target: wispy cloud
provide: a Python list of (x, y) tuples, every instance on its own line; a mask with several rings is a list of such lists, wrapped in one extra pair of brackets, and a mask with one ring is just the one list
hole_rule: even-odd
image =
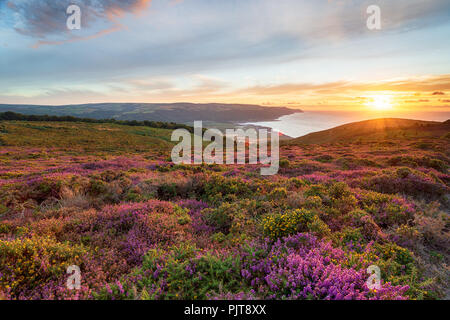
[[(15, 23), (14, 28), (18, 33), (38, 39), (36, 43), (33, 47), (36, 48), (42, 45), (56, 45), (76, 41), (93, 39), (119, 30), (124, 27), (118, 20), (127, 13), (138, 14), (148, 7), (151, 0), (83, 0), (60, 0), (56, 1), (52, 0), (33, 0), (13, 1), (11, 0), (7, 2), (7, 8), (14, 12)], [(85, 30), (82, 36), (75, 34), (66, 28), (66, 22), (67, 18), (66, 11), (70, 4), (76, 4), (81, 8), (82, 16), (81, 14), (82, 25)]]
[(450, 91), (450, 75), (446, 75), (423, 77), (418, 78), (402, 79), (369, 82), (343, 81), (316, 84), (314, 83), (287, 83), (276, 85), (256, 86), (243, 89), (239, 92), (254, 95), (272, 95), (295, 94), (313, 93), (320, 94), (339, 94), (357, 92), (374, 92), (378, 91), (383, 92), (389, 91), (398, 92), (426, 92), (432, 95), (441, 94), (446, 94), (443, 92), (434, 90), (439, 90)]

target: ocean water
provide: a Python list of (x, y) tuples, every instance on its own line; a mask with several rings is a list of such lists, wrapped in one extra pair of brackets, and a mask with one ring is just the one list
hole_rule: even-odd
[(306, 111), (302, 113), (297, 113), (281, 117), (274, 121), (242, 123), (245, 125), (255, 125), (267, 127), (277, 130), (284, 134), (294, 138), (302, 136), (310, 133), (328, 129), (348, 123), (380, 118), (397, 118), (434, 121), (444, 121), (450, 119), (450, 112), (418, 112), (374, 113), (370, 114), (361, 112), (315, 111)]

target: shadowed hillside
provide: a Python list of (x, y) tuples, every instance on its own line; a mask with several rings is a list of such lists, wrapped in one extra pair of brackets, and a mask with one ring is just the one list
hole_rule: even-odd
[(311, 144), (332, 143), (343, 142), (366, 141), (376, 141), (382, 139), (408, 138), (423, 137), (439, 137), (450, 132), (450, 125), (449, 120), (443, 123), (439, 122), (401, 119), (389, 118), (384, 119), (376, 119), (352, 123), (340, 126), (330, 129), (309, 134), (302, 137), (291, 140), (288, 144)]
[(42, 115), (67, 116), (74, 116), (83, 118), (129, 120), (142, 120), (184, 123), (188, 123), (198, 120), (218, 122), (243, 122), (268, 121), (276, 119), (284, 115), (287, 115), (302, 111), (281, 107), (265, 107), (257, 105), (237, 104), (220, 104), (216, 103), (204, 104), (182, 103), (101, 103), (99, 104), (65, 105), (57, 106), (31, 105), (18, 105), (0, 104), (0, 112), (12, 111), (25, 114)]

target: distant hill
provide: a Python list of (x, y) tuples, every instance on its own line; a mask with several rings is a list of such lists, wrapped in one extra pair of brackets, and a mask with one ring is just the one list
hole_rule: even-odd
[(406, 138), (411, 137), (442, 136), (450, 131), (450, 121), (441, 122), (414, 120), (390, 118), (369, 120), (342, 125), (334, 128), (309, 134), (295, 139), (289, 140), (288, 144), (318, 144), (344, 142), (365, 141), (394, 138), (399, 137)]
[(296, 113), (302, 111), (283, 107), (265, 107), (257, 105), (235, 104), (221, 104), (217, 103), (205, 104), (179, 103), (103, 103), (99, 104), (91, 104), (69, 105), (54, 106), (36, 105), (18, 105), (0, 104), (0, 112), (11, 111), (24, 114), (66, 116), (70, 116), (99, 119), (136, 120), (160, 121), (165, 122), (188, 123), (198, 120), (223, 123), (228, 122), (244, 122), (267, 121), (273, 120), (285, 115)]

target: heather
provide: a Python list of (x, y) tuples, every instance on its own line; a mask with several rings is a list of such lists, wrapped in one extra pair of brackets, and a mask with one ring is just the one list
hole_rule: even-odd
[[(414, 139), (401, 136), (396, 140), (378, 138), (372, 141), (307, 145), (290, 143), (281, 147), (280, 172), (274, 176), (260, 176), (257, 165), (175, 165), (170, 162), (170, 130), (136, 125), (128, 126), (116, 123), (2, 121), (0, 128), (0, 296), (10, 299), (440, 299), (448, 297), (449, 280), (448, 258), (450, 191), (448, 138), (419, 137)], [(81, 290), (66, 289), (66, 268), (70, 265), (79, 265), (82, 273)], [(369, 289), (366, 284), (369, 275), (365, 270), (371, 265), (380, 266), (382, 282), (379, 290)]]

